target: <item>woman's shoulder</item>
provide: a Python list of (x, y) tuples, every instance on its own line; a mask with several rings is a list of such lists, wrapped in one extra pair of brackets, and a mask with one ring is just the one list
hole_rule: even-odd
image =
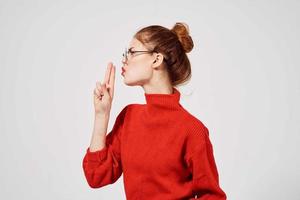
[(184, 119), (186, 126), (188, 135), (193, 135), (197, 137), (204, 137), (208, 136), (209, 132), (209, 131), (205, 123), (196, 116), (187, 110), (183, 107), (182, 106), (182, 111), (184, 114)]
[(135, 103), (132, 103), (125, 105), (122, 110), (129, 110), (142, 108), (144, 105), (144, 104)]
[(134, 110), (141, 110), (141, 109), (143, 106), (143, 104), (133, 103), (129, 103), (131, 104), (128, 104), (124, 106), (123, 107), (120, 112), (119, 115), (127, 115), (133, 111)]

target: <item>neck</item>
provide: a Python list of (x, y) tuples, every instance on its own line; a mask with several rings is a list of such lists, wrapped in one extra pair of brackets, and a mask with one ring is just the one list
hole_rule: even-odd
[(150, 86), (152, 87), (146, 86), (142, 87), (144, 88), (144, 93), (149, 94), (172, 94), (173, 92), (173, 86), (171, 85), (167, 85), (169, 86), (161, 87), (156, 87)]
[(173, 93), (173, 85), (172, 85), (168, 74), (166, 70), (154, 70), (154, 74), (152, 78), (147, 83), (142, 85), (142, 87), (145, 93), (150, 94), (169, 94)]

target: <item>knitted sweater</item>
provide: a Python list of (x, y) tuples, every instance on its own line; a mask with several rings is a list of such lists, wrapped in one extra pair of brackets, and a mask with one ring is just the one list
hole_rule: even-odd
[(123, 180), (125, 192), (127, 200), (168, 200), (183, 199), (224, 200), (227, 198), (225, 193), (221, 188), (219, 184), (219, 177), (213, 154), (213, 148), (209, 138), (209, 132), (206, 126), (199, 120), (182, 107), (180, 103), (180, 91), (173, 86), (173, 94), (162, 94), (144, 93), (146, 104), (127, 104), (118, 115), (112, 129), (106, 136), (106, 146), (102, 149), (91, 153), (88, 147), (82, 162), (83, 171), (88, 184), (92, 188), (99, 188), (112, 183), (116, 182), (123, 173)]

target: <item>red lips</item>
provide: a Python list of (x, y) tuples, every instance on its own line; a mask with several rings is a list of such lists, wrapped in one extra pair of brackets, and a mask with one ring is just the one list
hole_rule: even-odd
[(126, 71), (124, 67), (122, 67), (122, 74), (121, 72), (122, 76), (125, 72)]

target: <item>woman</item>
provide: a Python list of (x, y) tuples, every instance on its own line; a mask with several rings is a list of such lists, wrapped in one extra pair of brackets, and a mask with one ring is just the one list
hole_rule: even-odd
[(144, 90), (146, 104), (127, 104), (118, 115), (111, 131), (106, 135), (111, 106), (114, 93), (115, 67), (109, 62), (103, 84), (98, 82), (94, 91), (95, 121), (94, 128), (90, 145), (87, 149), (82, 164), (87, 182), (93, 188), (99, 188), (117, 181), (123, 172), (124, 186), (127, 200), (157, 200), (192, 199), (226, 200), (226, 195), (219, 185), (219, 178), (207, 127), (199, 120), (182, 107), (180, 103), (180, 91), (175, 87), (189, 80), (191, 76), (191, 68), (189, 60), (186, 54), (193, 49), (193, 41), (189, 34), (188, 26), (183, 23), (176, 23), (171, 30), (162, 26), (154, 25), (143, 28), (136, 33), (130, 43), (130, 48), (124, 54), (122, 73), (125, 85), (134, 86), (141, 86)]

